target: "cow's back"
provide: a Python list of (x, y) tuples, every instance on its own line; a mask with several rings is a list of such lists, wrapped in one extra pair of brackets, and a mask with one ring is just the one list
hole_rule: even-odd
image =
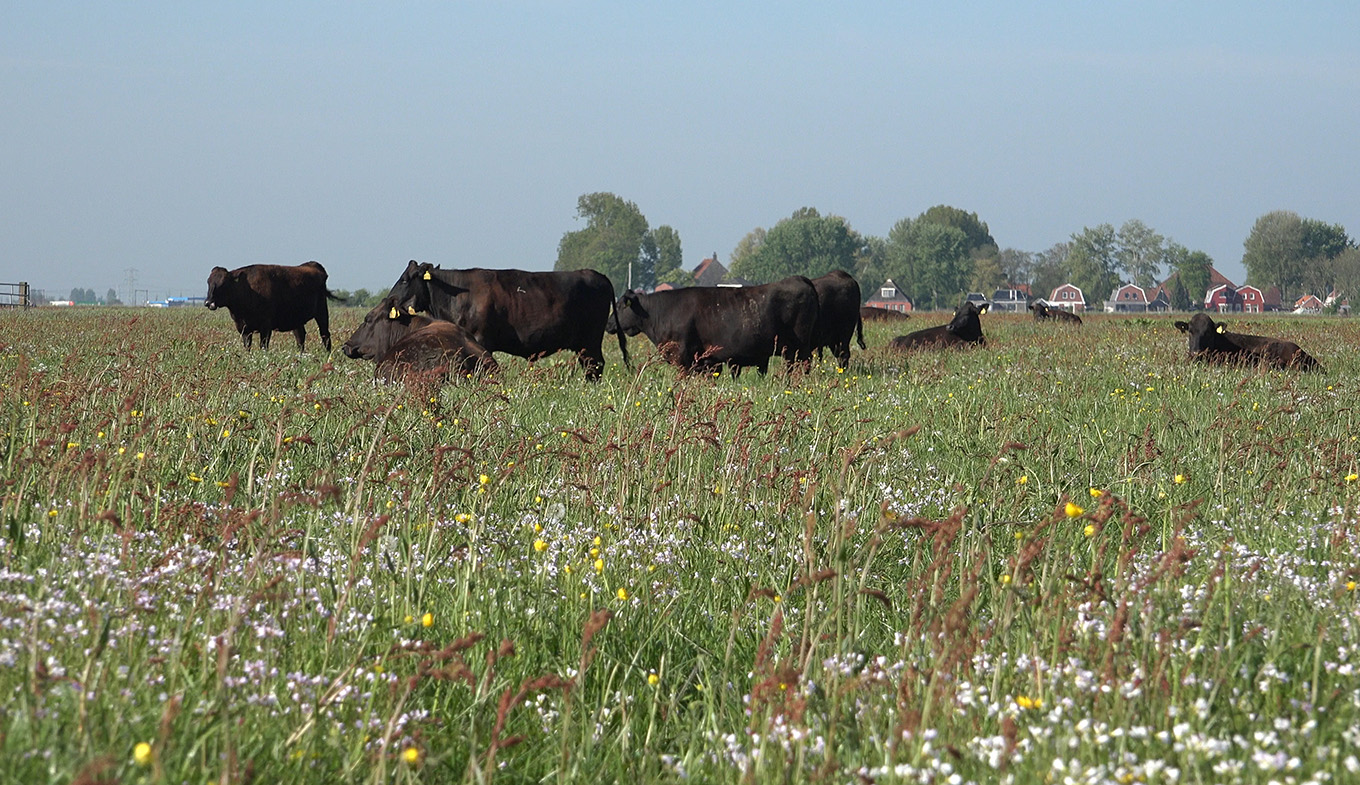
[(523, 357), (545, 355), (560, 350), (600, 349), (606, 320), (613, 302), (613, 288), (607, 277), (593, 270), (542, 272), (473, 268), (464, 270), (439, 270), (440, 279), (467, 291), (449, 298), (441, 298), (442, 308), (435, 308), (436, 314), (464, 327), (472, 337), (491, 351), (501, 351)]
[(247, 287), (250, 293), (252, 317), (267, 317), (275, 331), (288, 331), (301, 327), (309, 321), (327, 313), (326, 294), (327, 273), (318, 262), (310, 262), (297, 266), (269, 265), (250, 265), (245, 268)]

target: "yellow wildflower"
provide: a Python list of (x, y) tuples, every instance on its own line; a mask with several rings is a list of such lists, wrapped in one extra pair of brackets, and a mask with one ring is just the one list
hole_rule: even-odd
[(1085, 512), (1083, 508), (1069, 501), (1065, 505), (1064, 511), (1066, 516), (1070, 518), (1074, 518), (1080, 516)]
[(152, 762), (153, 756), (153, 750), (150, 744), (146, 742), (140, 742), (135, 745), (133, 752), (133, 760), (139, 766), (148, 766)]

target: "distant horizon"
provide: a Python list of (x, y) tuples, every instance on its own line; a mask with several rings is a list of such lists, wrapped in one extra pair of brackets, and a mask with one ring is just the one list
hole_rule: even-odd
[(724, 261), (745, 235), (808, 207), (844, 217), (862, 235), (884, 237), (895, 223), (943, 203), (979, 215), (1001, 247), (1039, 253), (1085, 228), (1137, 219), (1168, 239), (1209, 255), (1225, 276), (1243, 282), (1242, 247), (1257, 218), (1278, 209), (1360, 230), (1360, 153), (1347, 130), (1360, 124), (1360, 5), (1330, 0), (1302, 5), (1145, 3), (1127, 7), (1065, 0), (1032, 8), (997, 2), (932, 7), (869, 1), (835, 5), (659, 4), (527, 2), (316, 7), (246, 1), (221, 7), (153, 1), (132, 6), (79, 3), (12, 4), (0, 13), (0, 81), (7, 101), (0, 128), (0, 281), (26, 281), (43, 291), (128, 289), (128, 269), (137, 269), (135, 288), (188, 296), (202, 293), (211, 267), (320, 260), (339, 289), (389, 287), (409, 258), (455, 267), (552, 269), (561, 236), (582, 226), (575, 213), (579, 195), (605, 190), (636, 204), (651, 226), (670, 225), (680, 236), (687, 270), (715, 251)]

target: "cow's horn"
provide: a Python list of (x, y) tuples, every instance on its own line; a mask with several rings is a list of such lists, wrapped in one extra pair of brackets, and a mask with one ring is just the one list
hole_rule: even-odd
[(399, 317), (399, 313), (396, 307), (394, 305), (389, 312), (389, 319), (396, 319)]

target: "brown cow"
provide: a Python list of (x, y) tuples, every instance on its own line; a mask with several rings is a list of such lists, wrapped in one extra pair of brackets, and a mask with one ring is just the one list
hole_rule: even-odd
[(904, 312), (879, 307), (869, 306), (862, 306), (860, 309), (860, 317), (862, 322), (889, 322), (904, 321), (910, 319), (910, 315)]
[(1080, 317), (1073, 313), (1063, 309), (1053, 307), (1041, 301), (1035, 301), (1030, 307), (1036, 321), (1054, 320), (1061, 324), (1067, 324), (1079, 326), (1083, 323)]
[(438, 371), (466, 376), (477, 372), (497, 372), (498, 366), (490, 352), (474, 340), (461, 328), (450, 322), (398, 310), (394, 298), (388, 297), (369, 312), (360, 326), (341, 348), (346, 357), (374, 360), (376, 364), (375, 373), (379, 378), (391, 379)]
[(1321, 370), (1320, 363), (1294, 342), (1259, 336), (1229, 332), (1223, 323), (1216, 323), (1204, 313), (1195, 313), (1188, 322), (1174, 321), (1175, 328), (1187, 334), (1188, 349), (1191, 357), (1199, 361), (1216, 362), (1260, 363), (1284, 369), (1295, 369), (1307, 371)]
[(889, 345), (892, 349), (903, 351), (919, 348), (941, 348), (964, 347), (972, 345), (986, 345), (978, 317), (989, 309), (986, 303), (980, 307), (972, 302), (966, 302), (956, 310), (953, 318), (948, 324), (916, 331), (907, 335), (894, 338)]
[(253, 334), (259, 333), (261, 349), (268, 349), (273, 331), (291, 331), (295, 337), (300, 351), (305, 347), (305, 323), (315, 319), (321, 340), (327, 352), (331, 351), (327, 299), (342, 300), (326, 289), (327, 273), (322, 265), (313, 260), (297, 266), (268, 265), (260, 264), (246, 266), (229, 271), (222, 267), (214, 267), (210, 273), (205, 306), (211, 310), (224, 306), (229, 310), (246, 349), (251, 348)]

